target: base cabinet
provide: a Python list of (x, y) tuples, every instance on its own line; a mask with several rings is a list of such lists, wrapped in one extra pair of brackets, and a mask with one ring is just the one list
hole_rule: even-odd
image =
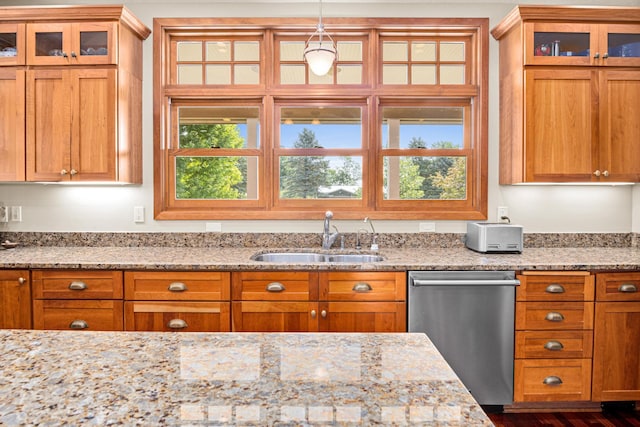
[(640, 401), (640, 272), (633, 273), (607, 273), (597, 274), (593, 369), (593, 384), (592, 391), (594, 401)]
[(27, 270), (0, 270), (0, 329), (31, 329), (32, 325), (31, 318), (31, 291), (30, 272)]

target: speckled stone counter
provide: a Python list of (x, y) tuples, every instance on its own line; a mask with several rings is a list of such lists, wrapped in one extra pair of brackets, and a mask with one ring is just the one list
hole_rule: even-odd
[(2, 330), (0, 334), (0, 424), (9, 426), (42, 425), (143, 425), (147, 426), (168, 425), (261, 425), (364, 425), (488, 426), (492, 424), (424, 334), (269, 334), (129, 333)]
[[(372, 263), (281, 263), (251, 261), (252, 255), (269, 250), (260, 248), (164, 247), (59, 247), (46, 246), (20, 247), (0, 251), (0, 268), (47, 268), (157, 270), (222, 270), (226, 271), (245, 270), (353, 270), (376, 271), (429, 270), (493, 270), (497, 269), (518, 270), (530, 269), (545, 270), (640, 270), (640, 249), (635, 247), (526, 248), (521, 254), (483, 254), (474, 252), (463, 247), (431, 248), (381, 248), (379, 253), (385, 257), (384, 261)], [(300, 250), (321, 252), (317, 247)], [(342, 253), (339, 249), (332, 253)], [(355, 251), (345, 250), (350, 253)]]

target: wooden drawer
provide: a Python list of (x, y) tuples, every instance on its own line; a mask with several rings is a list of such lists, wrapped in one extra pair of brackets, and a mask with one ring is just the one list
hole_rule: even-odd
[(593, 349), (592, 331), (588, 330), (581, 331), (517, 331), (515, 335), (515, 356), (517, 359), (530, 358), (547, 359), (554, 358), (591, 358)]
[(114, 300), (33, 300), (34, 329), (79, 330), (94, 331), (98, 330), (111, 331), (123, 331), (123, 302)]
[(515, 361), (514, 402), (534, 402), (577, 401), (590, 399), (591, 381), (591, 359), (534, 359), (530, 360), (522, 359)]
[(318, 272), (286, 272), (274, 271), (257, 271), (255, 272), (243, 272), (233, 273), (233, 283), (232, 296), (233, 300), (254, 301), (304, 301), (317, 300), (318, 294)]
[(640, 301), (640, 272), (631, 272), (629, 273), (601, 273), (597, 274), (596, 297), (597, 301)]
[(322, 272), (320, 275), (320, 300), (339, 301), (402, 301), (406, 300), (406, 273), (402, 272)]
[(230, 297), (230, 272), (211, 272), (137, 271), (135, 272), (125, 272), (124, 278), (125, 284), (125, 300), (164, 301), (228, 301)]
[(594, 307), (594, 302), (516, 302), (516, 330), (558, 330), (581, 329), (593, 329)]
[(593, 301), (594, 297), (594, 276), (587, 272), (525, 272), (521, 275), (517, 275), (521, 283), (516, 289), (516, 296), (518, 301)]
[(137, 301), (135, 302), (125, 302), (125, 331), (170, 331), (193, 332), (230, 332), (230, 302), (159, 302)]
[(232, 306), (232, 330), (242, 332), (318, 332), (319, 315), (317, 302), (299, 301), (249, 301), (237, 302), (233, 301)]
[(33, 299), (123, 299), (123, 271), (95, 270), (33, 270), (32, 275)]

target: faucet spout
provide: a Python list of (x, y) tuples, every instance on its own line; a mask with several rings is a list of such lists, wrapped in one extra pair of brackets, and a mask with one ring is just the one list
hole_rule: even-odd
[(379, 247), (377, 243), (377, 238), (378, 236), (376, 232), (372, 222), (369, 217), (365, 217), (363, 222), (365, 223), (369, 223), (369, 224), (371, 228), (371, 245), (370, 250), (375, 251), (379, 250)]
[(335, 232), (331, 233), (331, 227), (330, 221), (333, 217), (333, 213), (330, 211), (325, 212), (324, 226), (322, 240), (322, 249), (330, 249), (339, 236), (339, 233), (337, 227), (333, 226), (333, 229), (335, 229)]

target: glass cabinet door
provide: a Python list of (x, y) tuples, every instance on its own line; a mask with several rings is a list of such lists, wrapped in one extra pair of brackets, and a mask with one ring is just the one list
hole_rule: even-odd
[(592, 65), (592, 53), (597, 50), (597, 38), (595, 34), (595, 25), (589, 24), (559, 23), (525, 23), (525, 65)]
[(115, 48), (116, 44), (116, 23), (79, 23), (73, 25), (73, 38), (72, 57), (80, 64), (116, 64)]
[(600, 26), (599, 39), (599, 44), (601, 47), (603, 59), (602, 58), (603, 65), (620, 66), (640, 66), (640, 25), (632, 25), (616, 24), (606, 25), (604, 24)]
[(25, 24), (0, 24), (0, 66), (23, 65), (25, 64), (25, 36)]
[(27, 53), (27, 63), (37, 65), (65, 65), (69, 63), (69, 56), (71, 48), (70, 35), (70, 24), (46, 23), (27, 24), (27, 33), (29, 50)]

